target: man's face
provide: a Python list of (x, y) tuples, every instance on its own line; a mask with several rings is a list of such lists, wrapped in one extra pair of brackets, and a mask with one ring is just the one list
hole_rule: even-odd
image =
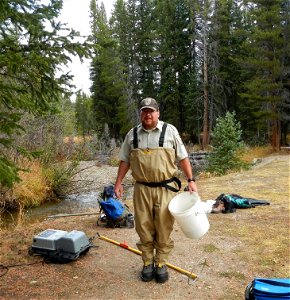
[(149, 108), (143, 108), (140, 113), (141, 117), (141, 121), (144, 128), (147, 129), (152, 129), (156, 127), (158, 121), (159, 115), (159, 111), (156, 111)]

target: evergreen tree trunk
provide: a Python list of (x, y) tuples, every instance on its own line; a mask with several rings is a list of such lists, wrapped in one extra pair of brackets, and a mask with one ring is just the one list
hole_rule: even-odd
[(208, 67), (208, 5), (207, 1), (205, 1), (203, 11), (203, 91), (204, 101), (203, 124), (202, 143), (202, 147), (204, 150), (208, 146), (210, 134), (209, 133), (210, 130), (209, 125), (209, 96)]
[[(277, 151), (281, 150), (280, 149), (281, 143), (281, 121), (279, 120), (274, 120), (272, 121), (271, 132), (271, 144), (273, 148)], [(272, 109), (275, 110), (275, 108)]]
[(204, 53), (203, 62), (204, 70), (203, 68), (204, 80), (204, 84), (203, 82), (204, 90), (204, 104), (203, 123), (203, 127), (202, 144), (202, 148), (205, 150), (209, 143), (209, 100), (208, 81), (208, 63), (207, 46), (205, 36), (204, 38)]

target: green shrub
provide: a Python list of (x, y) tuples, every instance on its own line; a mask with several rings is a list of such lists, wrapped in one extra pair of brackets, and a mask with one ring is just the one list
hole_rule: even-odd
[(240, 159), (240, 157), (245, 148), (244, 144), (241, 140), (241, 136), (242, 132), (241, 128), (240, 123), (235, 120), (235, 113), (226, 112), (225, 117), (221, 117), (217, 119), (217, 123), (212, 133), (212, 150), (207, 158), (207, 171), (214, 174), (221, 175), (225, 174), (228, 170), (236, 170), (247, 167), (247, 164)]
[(79, 161), (70, 161), (72, 162), (60, 163), (56, 164), (52, 166), (47, 166), (45, 172), (48, 179), (50, 183), (50, 186), (53, 192), (56, 196), (61, 197), (65, 194), (66, 189), (70, 183), (73, 176), (74, 176), (79, 172), (78, 167), (79, 165)]

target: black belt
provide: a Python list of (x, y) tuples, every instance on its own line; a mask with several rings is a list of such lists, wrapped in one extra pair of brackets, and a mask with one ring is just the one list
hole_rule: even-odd
[[(149, 187), (164, 187), (174, 192), (176, 192), (180, 191), (181, 187), (181, 182), (177, 177), (173, 177), (170, 179), (159, 182), (142, 182), (136, 181), (139, 183)], [(173, 183), (171, 182), (176, 182), (178, 185), (179, 189), (176, 188), (169, 185), (169, 183)]]

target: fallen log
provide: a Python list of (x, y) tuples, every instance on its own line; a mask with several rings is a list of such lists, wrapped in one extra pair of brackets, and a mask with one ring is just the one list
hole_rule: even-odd
[(64, 214), (60, 214), (48, 216), (48, 218), (53, 218), (66, 217), (77, 216), (92, 215), (98, 215), (101, 213), (99, 212), (88, 212), (86, 213), (80, 213)]

